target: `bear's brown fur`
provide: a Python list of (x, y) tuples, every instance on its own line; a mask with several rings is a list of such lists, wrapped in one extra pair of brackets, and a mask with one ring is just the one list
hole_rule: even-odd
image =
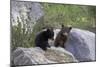
[(61, 30), (62, 31), (60, 31), (55, 39), (54, 44), (55, 47), (58, 47), (59, 46), (64, 48), (64, 45), (67, 40), (68, 40), (68, 36), (70, 31), (72, 28), (73, 27), (65, 27), (63, 24)]

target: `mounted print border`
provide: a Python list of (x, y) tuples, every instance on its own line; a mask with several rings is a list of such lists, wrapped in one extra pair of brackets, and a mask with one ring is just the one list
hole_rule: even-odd
[(72, 4), (54, 3), (44, 2), (26, 1), (21, 1), (11, 0), (10, 3), (10, 9), (11, 35), (11, 46), (10, 44), (11, 49), (10, 53), (11, 57), (10, 56), (11, 66), (28, 66), (39, 65), (56, 64), (73, 63), (88, 62), (92, 62), (96, 61), (96, 6), (92, 5), (84, 5)]

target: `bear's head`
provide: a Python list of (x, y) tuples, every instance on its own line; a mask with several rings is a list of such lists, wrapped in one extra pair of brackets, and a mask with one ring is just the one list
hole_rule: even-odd
[(46, 31), (46, 35), (48, 39), (54, 40), (54, 33), (53, 28), (47, 28)]
[(66, 26), (66, 28), (63, 24), (60, 32), (61, 36), (67, 36), (70, 32), (72, 28), (71, 26)]
[(59, 33), (59, 34), (62, 38), (63, 40), (67, 40), (65, 39), (69, 36), (68, 35), (70, 32), (72, 28), (71, 26), (66, 26), (66, 28), (63, 24), (61, 30)]

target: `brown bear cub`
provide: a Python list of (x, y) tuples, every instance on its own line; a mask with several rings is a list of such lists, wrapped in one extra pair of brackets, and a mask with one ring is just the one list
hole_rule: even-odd
[(65, 43), (68, 39), (69, 32), (71, 31), (72, 27), (65, 27), (63, 24), (61, 30), (62, 31), (60, 31), (55, 39), (54, 46), (57, 47), (59, 46), (64, 48), (64, 45)]

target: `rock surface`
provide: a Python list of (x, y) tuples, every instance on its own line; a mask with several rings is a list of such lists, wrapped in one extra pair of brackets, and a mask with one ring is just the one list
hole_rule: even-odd
[(95, 57), (95, 49), (96, 51), (95, 46), (95, 34), (86, 30), (84, 30), (73, 28), (70, 33), (69, 38), (69, 39), (65, 44), (66, 49), (65, 47), (65, 49), (73, 54), (77, 60), (82, 61), (95, 61), (96, 60)]
[(24, 28), (25, 26), (25, 31), (32, 32), (34, 25), (43, 18), (44, 14), (43, 8), (41, 4), (36, 2), (31, 2), (17, 1), (13, 1), (15, 0), (11, 1), (11, 22), (12, 26), (18, 26), (19, 22), (21, 24), (21, 28)]
[(54, 47), (48, 48), (48, 50), (46, 52), (42, 50), (42, 49), (38, 47), (32, 48), (25, 48), (19, 47), (12, 53), (11, 58), (15, 66), (16, 65), (30, 65), (43, 64), (56, 63), (71, 62), (78, 62), (71, 53), (67, 51), (62, 48), (58, 47), (60, 48), (56, 48)]
[(12, 19), (16, 21), (17, 23), (17, 17), (21, 18), (22, 16), (24, 20), (26, 19), (30, 19), (32, 21), (36, 21), (41, 18), (44, 14), (43, 9), (41, 8), (43, 8), (40, 3), (34, 2), (27, 2), (15, 1), (11, 1), (11, 15)]

